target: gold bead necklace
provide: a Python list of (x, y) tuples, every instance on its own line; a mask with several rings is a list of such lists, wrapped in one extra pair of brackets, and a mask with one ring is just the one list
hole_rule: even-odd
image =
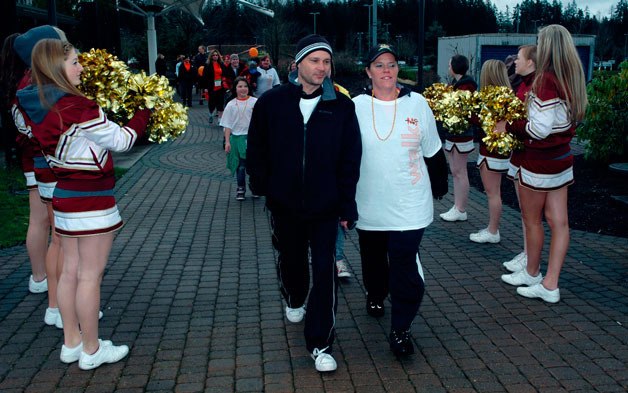
[(392, 134), (394, 130), (396, 118), (397, 106), (397, 98), (400, 91), (396, 90), (394, 101), (394, 109), (393, 120), (391, 128), (388, 134), (385, 138), (382, 138), (377, 131), (376, 124), (374, 106), (374, 90), (372, 90), (371, 98), (372, 118), (373, 129), (375, 133), (377, 138), (381, 141), (387, 141)]

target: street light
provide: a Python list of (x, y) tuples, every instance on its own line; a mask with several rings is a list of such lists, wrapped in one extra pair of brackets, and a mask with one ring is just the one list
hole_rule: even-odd
[(309, 14), (313, 15), (313, 33), (316, 34), (316, 16), (320, 14), (320, 12), (310, 12)]
[(358, 59), (361, 60), (362, 60), (362, 37), (363, 39), (364, 32), (357, 32), (358, 40)]
[(372, 5), (370, 4), (363, 4), (364, 7), (368, 7), (368, 16), (367, 35), (367, 47), (371, 47), (369, 45), (372, 36), (371, 31), (371, 9)]
[(417, 70), (417, 83), (416, 85), (419, 92), (423, 92), (423, 61), (424, 49), (425, 27), (425, 0), (419, 0), (418, 30), (418, 34), (417, 61), (418, 65)]
[(389, 27), (392, 24), (390, 23), (383, 23), (383, 24), (385, 28), (386, 41), (388, 44), (390, 40)]
[(537, 34), (538, 32), (537, 27), (537, 23), (541, 21), (541, 20), (536, 19), (538, 20), (532, 20), (532, 21), (534, 24), (534, 34)]

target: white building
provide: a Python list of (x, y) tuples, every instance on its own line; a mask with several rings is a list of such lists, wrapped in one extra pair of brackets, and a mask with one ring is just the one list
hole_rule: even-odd
[[(448, 73), (448, 66), (450, 58), (456, 54), (464, 55), (469, 59), (470, 67), (468, 74), (479, 82), (479, 76), (482, 65), (486, 60), (495, 59), (504, 60), (508, 55), (517, 54), (519, 45), (536, 44), (537, 34), (507, 34), (499, 33), (497, 34), (477, 34), (461, 36), (444, 37), (438, 38), (438, 55), (437, 72), (443, 82), (450, 81)], [(595, 35), (573, 35), (574, 42), (577, 48), (588, 81), (592, 78), (595, 41)]]

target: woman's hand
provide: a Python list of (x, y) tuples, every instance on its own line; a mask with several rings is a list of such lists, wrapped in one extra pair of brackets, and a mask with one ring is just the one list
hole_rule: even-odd
[(231, 147), (231, 145), (229, 141), (226, 141), (225, 144), (225, 153), (230, 153)]
[(500, 134), (506, 132), (506, 121), (502, 120), (497, 122), (493, 130), (494, 133), (496, 133)]

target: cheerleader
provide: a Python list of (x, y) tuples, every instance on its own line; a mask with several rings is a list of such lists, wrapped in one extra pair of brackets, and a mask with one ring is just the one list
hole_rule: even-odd
[(63, 321), (64, 338), (60, 358), (63, 363), (79, 362), (79, 368), (86, 370), (98, 367), (102, 364), (117, 362), (128, 354), (128, 347), (124, 345), (116, 346), (111, 341), (98, 339), (98, 326), (101, 282), (115, 233), (123, 224), (116, 205), (113, 191), (115, 183), (111, 151), (125, 151), (130, 149), (138, 138), (142, 136), (149, 118), (149, 110), (138, 111), (124, 128), (110, 122), (96, 103), (86, 98), (77, 88), (81, 81), (82, 68), (75, 49), (70, 43), (56, 39), (43, 39), (36, 44), (32, 53), (32, 73), (34, 84), (17, 92), (18, 103), (26, 125), (40, 145), (45, 158), (58, 179), (53, 195), (52, 202), (56, 232), (60, 235), (63, 252), (63, 267), (58, 286), (58, 301)]

